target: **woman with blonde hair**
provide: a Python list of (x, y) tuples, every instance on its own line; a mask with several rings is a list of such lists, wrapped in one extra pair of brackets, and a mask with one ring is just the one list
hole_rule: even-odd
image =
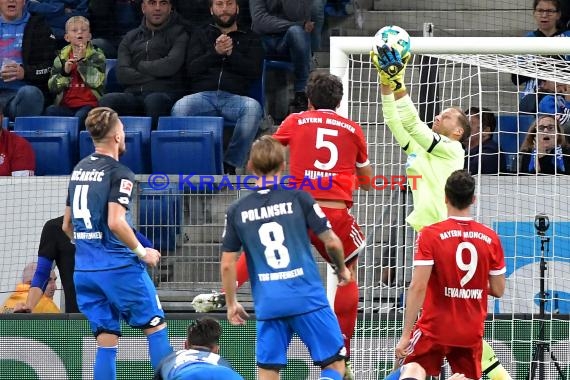
[(538, 116), (536, 121), (530, 126), (525, 139), (520, 148), (520, 172), (532, 174), (570, 174), (570, 147), (567, 142), (564, 134), (554, 115), (548, 114), (544, 114)]

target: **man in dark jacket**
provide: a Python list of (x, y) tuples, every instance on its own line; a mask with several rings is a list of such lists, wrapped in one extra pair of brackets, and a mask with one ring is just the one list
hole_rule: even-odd
[(260, 78), (264, 53), (260, 37), (251, 31), (239, 29), (236, 20), (240, 11), (236, 0), (210, 0), (210, 9), (214, 23), (194, 32), (188, 49), (187, 62), (187, 73), (190, 83), (191, 94), (179, 100), (172, 109), (172, 116), (220, 116), (235, 125), (232, 137), (224, 155), (224, 173), (235, 174), (235, 168), (244, 166), (252, 143), (257, 133), (263, 114), (261, 105), (254, 99), (247, 97), (253, 82)]
[(471, 135), (468, 142), (467, 153), (465, 157), (465, 168), (473, 175), (479, 174), (479, 166), (481, 169), (480, 174), (496, 174), (504, 170), (503, 156), (499, 151), (499, 145), (492, 139), (497, 125), (495, 114), (486, 107), (481, 110), (477, 107), (472, 107), (464, 112), (469, 116), (469, 120), (471, 127)]
[(0, 57), (2, 61), (0, 72), (0, 102), (4, 107), (4, 113), (11, 119), (20, 116), (35, 116), (42, 114), (44, 106), (45, 94), (48, 94), (47, 86), (52, 64), (56, 54), (55, 38), (49, 26), (41, 16), (29, 13), (25, 8), (25, 0), (17, 0), (13, 2), (0, 1)]
[(290, 103), (290, 112), (298, 112), (307, 110), (307, 98), (305, 94), (305, 89), (309, 75), (311, 58), (311, 33), (314, 28), (314, 23), (311, 19), (311, 11), (313, 0), (250, 0), (250, 8), (252, 20), (252, 30), (261, 35), (266, 53), (270, 56), (282, 56), (289, 57), (293, 65), (295, 78), (294, 85), (295, 97)]
[(112, 93), (104, 95), (99, 102), (100, 106), (113, 108), (121, 116), (152, 116), (154, 129), (156, 127), (159, 116), (169, 116), (172, 106), (184, 94), (183, 66), (189, 37), (185, 30), (184, 26), (179, 23), (177, 14), (172, 12), (172, 5), (170, 0), (144, 0), (142, 4), (143, 19), (141, 25), (137, 28), (128, 32), (119, 45), (117, 65), (117, 79), (125, 88), (124, 93)]

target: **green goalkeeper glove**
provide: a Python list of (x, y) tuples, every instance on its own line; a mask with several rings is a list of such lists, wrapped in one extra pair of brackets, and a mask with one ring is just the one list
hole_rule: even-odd
[(376, 68), (379, 74), (381, 84), (389, 86), (393, 92), (405, 90), (404, 80), (405, 68), (411, 57), (409, 52), (401, 58), (400, 52), (385, 45), (380, 50), (378, 55), (373, 50), (370, 53), (372, 63)]

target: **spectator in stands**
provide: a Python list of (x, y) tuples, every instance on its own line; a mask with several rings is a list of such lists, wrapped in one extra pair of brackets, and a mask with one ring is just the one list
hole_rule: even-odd
[(479, 174), (479, 166), (480, 168), (480, 174), (498, 174), (499, 170), (504, 168), (503, 160), (502, 156), (499, 152), (499, 147), (497, 143), (493, 138), (497, 123), (496, 118), (493, 112), (487, 108), (483, 108), (482, 111), (477, 107), (472, 107), (464, 112), (469, 116), (469, 120), (472, 132), (469, 141), (468, 150), (465, 159), (465, 169), (468, 169), (472, 175)]
[(326, 0), (312, 0), (311, 19), (314, 23), (314, 27), (311, 33), (311, 49), (313, 54), (321, 49), (322, 35), (325, 19), (325, 8)]
[[(178, 13), (187, 23), (190, 29), (195, 30), (200, 28), (210, 23), (211, 17), (209, 2), (209, 0), (194, 0), (190, 1), (186, 0), (178, 0), (174, 2), (174, 8)], [(249, 30), (251, 27), (251, 17), (249, 11), (249, 0), (239, 0), (238, 5), (240, 9), (239, 22), (240, 28), (244, 30)]]
[[(569, 37), (570, 35), (560, 23), (561, 17), (561, 0), (533, 0), (533, 13), (537, 27), (535, 31), (528, 32), (526, 37)], [(534, 94), (539, 90), (538, 79), (512, 74), (512, 80), (515, 85), (519, 86), (524, 84), (524, 88), (520, 95), (522, 98), (529, 94)], [(558, 58), (569, 60), (570, 55)]]
[(519, 102), (519, 112), (531, 113), (536, 114), (538, 109), (538, 106), (544, 97), (558, 93), (562, 92), (563, 84), (558, 84), (553, 81), (550, 81), (537, 79), (536, 82), (537, 86), (535, 92), (530, 92), (523, 96), (522, 97)]
[(44, 109), (44, 103), (48, 93), (47, 84), (56, 49), (54, 37), (49, 26), (45, 21), (42, 16), (29, 13), (25, 8), (25, 0), (10, 1), (2, 0), (0, 4), (0, 55), (3, 59), (0, 74), (0, 102), (3, 106), (5, 115), (12, 119), (18, 116), (34, 116), (41, 115)]
[(169, 116), (173, 105), (184, 93), (184, 78), (183, 67), (189, 37), (183, 25), (179, 23), (179, 17), (172, 9), (171, 0), (143, 0), (142, 9), (144, 17), (139, 27), (127, 33), (121, 42), (119, 48), (116, 74), (118, 80), (125, 88), (124, 93), (112, 93), (104, 95), (99, 102), (99, 106), (112, 108), (121, 116), (152, 116), (154, 129), (160, 116)]
[(537, 119), (530, 127), (520, 149), (520, 172), (532, 174), (570, 174), (570, 148), (554, 115), (539, 115)]
[(546, 94), (542, 97), (540, 99), (538, 106), (538, 112), (542, 114), (555, 114), (556, 118), (568, 140), (570, 136), (570, 89), (568, 85), (564, 84), (558, 84), (556, 87), (556, 92), (552, 94)]
[(311, 57), (311, 34), (315, 24), (311, 19), (312, 0), (250, 0), (250, 7), (252, 19), (252, 30), (262, 35), (264, 47), (268, 56), (287, 57), (293, 62), (295, 79), (294, 84), (295, 97), (289, 104), (289, 112), (299, 112), (307, 110), (308, 103), (305, 91), (310, 69)]
[(67, 21), (65, 39), (70, 44), (63, 48), (55, 59), (48, 84), (50, 91), (56, 95), (55, 103), (47, 108), (45, 114), (51, 116), (74, 116), (79, 118), (79, 126), (83, 130), (86, 116), (91, 109), (97, 106), (104, 89), (105, 77), (105, 57), (102, 51), (91, 44), (90, 24), (88, 20), (81, 16), (74, 16)]
[(71, 17), (79, 16), (88, 17), (88, 0), (29, 0), (27, 3), (27, 7), (29, 11), (43, 16), (49, 25), (58, 42), (61, 46), (65, 45), (64, 36), (66, 32), (66, 23)]
[[(22, 274), (22, 282), (17, 285), (16, 289), (4, 303), (2, 306), (2, 313), (10, 313), (14, 311), (16, 306), (26, 300), (30, 289), (34, 273), (36, 269), (37, 263), (33, 262), (26, 265)], [(53, 298), (56, 288), (56, 283), (57, 277), (54, 271), (51, 272), (48, 283), (44, 294), (32, 311), (34, 313), (60, 313), (60, 310), (57, 305), (53, 302)]]
[(249, 150), (258, 131), (263, 114), (262, 108), (258, 101), (247, 96), (253, 83), (261, 77), (264, 52), (260, 37), (251, 31), (238, 28), (237, 20), (239, 12), (239, 7), (236, 0), (209, 0), (213, 23), (195, 31), (189, 44), (186, 62), (191, 94), (184, 97), (175, 104), (172, 110), (172, 116), (219, 116), (236, 125), (224, 156), (224, 173), (229, 174), (236, 174), (235, 167), (244, 167)]
[(3, 119), (2, 109), (0, 105), (0, 176), (33, 176), (35, 169), (35, 153), (30, 143), (24, 138), (1, 127)]
[(31, 312), (42, 298), (42, 295), (50, 293), (50, 274), (54, 261), (58, 269), (60, 275), (65, 298), (65, 313), (79, 313), (76, 298), (75, 288), (73, 278), (75, 259), (75, 247), (62, 229), (63, 221), (63, 216), (55, 218), (48, 220), (44, 225), (42, 231), (38, 251), (38, 263), (31, 282), (31, 287), (25, 301), (18, 304), (14, 307), (14, 312)]
[(141, 4), (142, 0), (90, 0), (89, 9), (92, 33), (94, 37), (93, 44), (102, 49), (107, 58), (116, 59), (118, 47), (120, 42), (127, 32), (136, 28), (140, 23), (142, 15), (141, 10)]

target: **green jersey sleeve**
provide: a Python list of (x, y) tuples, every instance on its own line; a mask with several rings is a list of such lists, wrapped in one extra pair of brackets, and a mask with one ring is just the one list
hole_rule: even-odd
[(409, 154), (417, 150), (419, 147), (404, 127), (397, 108), (395, 99), (393, 94), (381, 96), (382, 102), (382, 109), (384, 121), (392, 133), (398, 143), (407, 154)]
[(447, 137), (434, 132), (424, 123), (420, 119), (414, 104), (409, 96), (405, 96), (397, 101), (397, 112), (399, 113), (403, 127), (408, 133), (411, 138), (428, 153), (443, 158), (456, 159), (458, 154), (463, 154), (463, 149), (461, 145), (458, 141), (452, 140)]

